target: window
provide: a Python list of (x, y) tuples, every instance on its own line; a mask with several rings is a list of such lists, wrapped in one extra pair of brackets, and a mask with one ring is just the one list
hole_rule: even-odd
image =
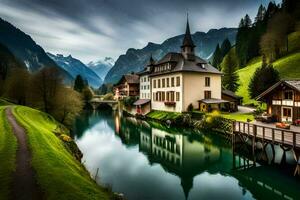
[(156, 101), (155, 94), (154, 92), (153, 95), (153, 101)]
[(162, 92), (162, 101), (165, 101), (165, 92)]
[(162, 82), (162, 88), (166, 87), (165, 86), (165, 79), (163, 77)]
[(169, 80), (169, 78), (166, 79), (167, 85), (167, 87), (170, 87)]
[(172, 77), (171, 80), (171, 87), (172, 87), (176, 86), (174, 84), (174, 77)]
[(210, 77), (205, 77), (205, 86), (208, 87), (210, 86)]
[(281, 100), (272, 100), (272, 104), (275, 105), (281, 105)]
[(178, 77), (180, 76), (176, 77), (176, 86), (180, 86), (180, 77)]
[(144, 77), (144, 82), (146, 82), (146, 77)]
[(293, 91), (285, 91), (284, 94), (284, 99), (287, 100), (293, 100)]
[(176, 92), (172, 91), (169, 93), (171, 94), (171, 98), (170, 101), (173, 102), (174, 102), (175, 98), (174, 97), (174, 93)]
[(153, 87), (156, 88), (156, 80), (153, 80)]
[(161, 86), (161, 82), (159, 78), (158, 80), (158, 88), (162, 87)]
[(211, 99), (211, 91), (204, 91), (204, 98), (207, 99)]
[(170, 101), (170, 93), (168, 91), (166, 94), (166, 101)]
[(291, 110), (292, 112), (291, 108), (283, 108), (283, 116), (286, 117), (291, 117)]
[(180, 93), (178, 92), (176, 92), (176, 101), (180, 101)]

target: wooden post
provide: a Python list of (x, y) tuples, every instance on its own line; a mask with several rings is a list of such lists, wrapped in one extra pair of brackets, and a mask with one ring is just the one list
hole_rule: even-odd
[(295, 149), (296, 145), (296, 134), (297, 133), (293, 132), (293, 146)]
[(275, 135), (274, 130), (275, 129), (272, 129), (272, 142), (274, 145), (275, 136), (274, 133)]

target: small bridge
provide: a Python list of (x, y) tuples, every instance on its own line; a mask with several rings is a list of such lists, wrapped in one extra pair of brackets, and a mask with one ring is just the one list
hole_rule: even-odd
[(118, 101), (112, 100), (105, 100), (101, 98), (97, 97), (92, 98), (89, 102), (89, 103), (93, 108), (95, 111), (100, 105), (105, 104), (111, 106), (115, 111), (116, 107), (117, 109)]
[(293, 130), (289, 130), (277, 128), (274, 127), (261, 125), (253, 123), (235, 121), (233, 123), (233, 127), (232, 131), (233, 135), (233, 142), (240, 141), (238, 142), (246, 143), (251, 142), (253, 151), (253, 153), (256, 147), (256, 142), (260, 142), (263, 146), (264, 151), (267, 145), (271, 145), (273, 155), (273, 159), (275, 158), (275, 154), (274, 145), (279, 145), (284, 152), (292, 150), (294, 155), (295, 161), (300, 165), (300, 132)]

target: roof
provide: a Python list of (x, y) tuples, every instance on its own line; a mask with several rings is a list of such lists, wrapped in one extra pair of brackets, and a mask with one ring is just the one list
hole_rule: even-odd
[(242, 99), (243, 97), (237, 95), (233, 92), (229, 90), (222, 90), (222, 94), (229, 96), (236, 99)]
[(151, 99), (141, 99), (137, 100), (137, 101), (132, 104), (134, 105), (143, 105), (151, 101), (149, 100)]
[(167, 54), (164, 57), (158, 61), (155, 66), (165, 63), (168, 63), (172, 62), (176, 63), (176, 66), (171, 70), (162, 72), (152, 73), (151, 76), (152, 76), (169, 73), (186, 71), (184, 72), (199, 72), (204, 73), (223, 74), (220, 71), (211, 65), (206, 61), (196, 55), (194, 60), (190, 60), (184, 59), (183, 55), (180, 53), (171, 52)]
[(139, 76), (135, 74), (126, 74), (128, 75), (123, 75), (121, 79), (120, 79), (116, 85), (119, 85), (124, 79), (127, 83), (132, 84), (139, 84)]
[(261, 100), (261, 99), (272, 91), (279, 86), (279, 85), (284, 84), (298, 91), (299, 93), (300, 91), (300, 80), (282, 80), (278, 82), (277, 83), (270, 87), (262, 93), (255, 99), (257, 100)]
[(187, 18), (187, 21), (186, 30), (182, 45), (181, 47), (186, 47), (186, 46), (194, 48), (195, 46), (192, 39), (190, 32), (189, 22)]
[(203, 99), (198, 101), (201, 102), (202, 102), (206, 104), (216, 104), (223, 103), (227, 103), (230, 101), (220, 99), (216, 99), (213, 98), (209, 99)]

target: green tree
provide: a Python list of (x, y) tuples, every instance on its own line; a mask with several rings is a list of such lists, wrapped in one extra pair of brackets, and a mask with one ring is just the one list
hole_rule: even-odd
[(82, 92), (83, 88), (84, 89), (86, 85), (86, 83), (83, 79), (81, 75), (77, 75), (75, 79), (74, 86), (74, 90), (79, 91), (77, 92)]
[(235, 54), (235, 50), (233, 48), (224, 58), (221, 64), (222, 70), (222, 71), (224, 74), (223, 78), (222, 79), (222, 86), (225, 88), (234, 92), (236, 91), (239, 85), (238, 82), (239, 78), (236, 72), (237, 68), (238, 70), (238, 65), (237, 58)]
[(85, 87), (82, 91), (83, 100), (86, 102), (90, 101), (92, 99), (94, 95), (93, 90), (89, 87)]
[(220, 69), (220, 64), (222, 61), (222, 55), (221, 50), (219, 45), (218, 43), (214, 52), (213, 57), (212, 65), (217, 68)]
[(255, 98), (267, 89), (280, 80), (279, 73), (276, 69), (274, 69), (272, 65), (267, 65), (265, 60), (263, 57), (263, 63), (261, 67), (256, 69), (256, 70), (251, 79), (248, 87), (249, 93), (251, 98)]
[(222, 43), (220, 50), (221, 50), (222, 60), (225, 56), (230, 50), (232, 46), (228, 38), (226, 38)]

